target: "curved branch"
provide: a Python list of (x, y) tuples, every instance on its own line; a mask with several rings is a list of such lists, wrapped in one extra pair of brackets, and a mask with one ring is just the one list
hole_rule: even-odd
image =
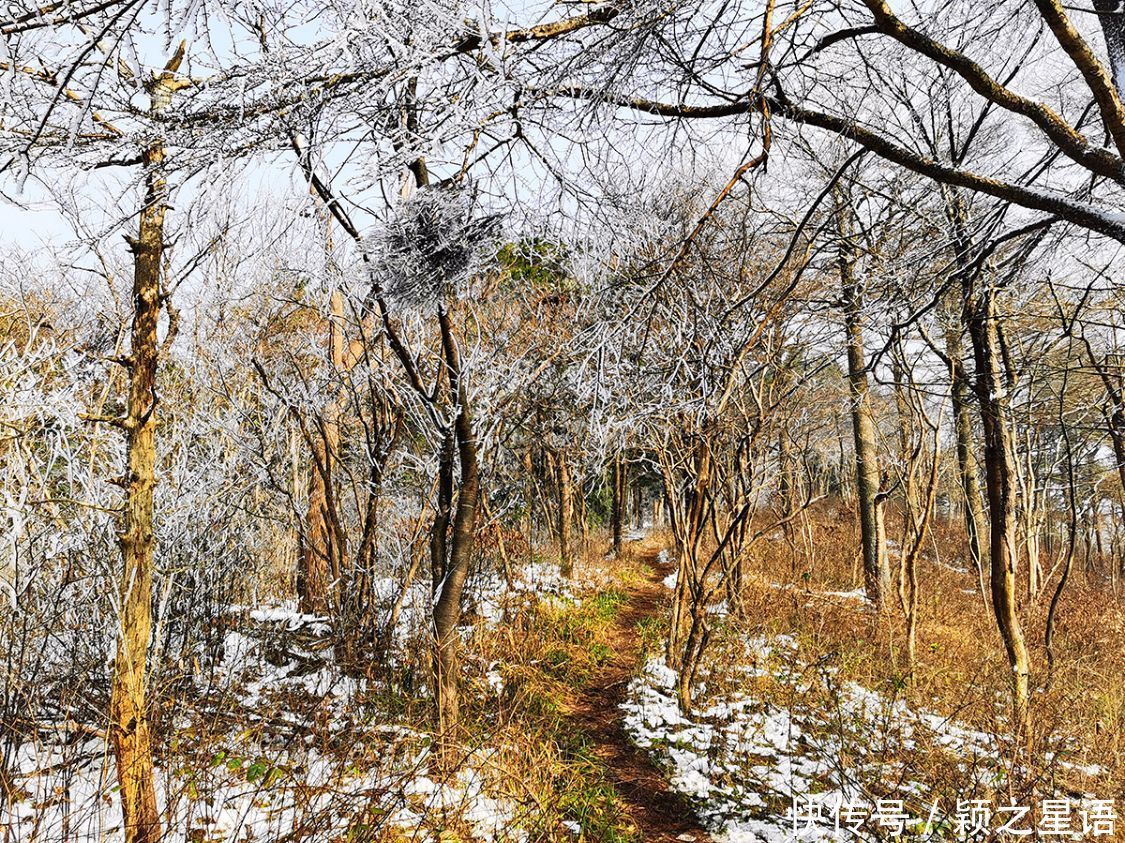
[(1120, 96), (1101, 61), (1096, 56), (1086, 41), (1072, 24), (1058, 0), (1034, 0), (1041, 15), (1061, 46), (1079, 70), (1092, 93), (1106, 127), (1119, 153), (1125, 157), (1125, 113)]
[[(890, 139), (849, 119), (796, 105), (781, 97), (766, 95), (765, 99), (772, 115), (830, 131), (852, 140), (884, 159), (938, 182), (962, 187), (1008, 201), (1020, 207), (1044, 212), (1125, 244), (1125, 215), (1113, 215), (1090, 204), (1062, 195), (991, 177), (943, 163), (902, 146)], [(552, 90), (550, 94), (601, 102), (660, 116), (693, 119), (713, 119), (747, 114), (759, 107), (756, 99), (745, 99), (717, 104), (694, 105), (659, 102), (636, 96), (615, 96), (585, 88), (567, 87)]]
[(1121, 158), (1107, 150), (1092, 146), (1087, 138), (1077, 131), (1058, 114), (1047, 106), (1017, 94), (991, 77), (983, 67), (960, 52), (941, 43), (906, 24), (892, 12), (885, 0), (863, 0), (883, 32), (914, 51), (954, 71), (979, 95), (1011, 112), (1027, 118), (1070, 158), (1092, 172), (1120, 183), (1125, 183), (1125, 171)]

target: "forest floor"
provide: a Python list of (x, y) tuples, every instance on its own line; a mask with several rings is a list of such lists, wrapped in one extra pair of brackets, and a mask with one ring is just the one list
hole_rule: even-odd
[(603, 763), (625, 809), (645, 842), (668, 843), (672, 841), (708, 843), (710, 837), (685, 797), (671, 789), (666, 774), (656, 767), (648, 753), (637, 747), (626, 733), (622, 711), (629, 683), (635, 675), (642, 652), (640, 628), (667, 611), (670, 593), (660, 581), (675, 569), (671, 563), (663, 561), (658, 548), (646, 546), (637, 559), (646, 576), (631, 582), (624, 590), (626, 599), (606, 633), (605, 640), (614, 655), (590, 679), (572, 705), (571, 718), (591, 739), (594, 753)]
[[(1096, 801), (1125, 798), (1122, 663), (1125, 610), (1100, 584), (1080, 576), (1070, 585), (1057, 641), (1060, 662), (1054, 685), (1038, 694), (1035, 766), (1011, 767), (1003, 657), (983, 643), (996, 640), (957, 535), (938, 530), (932, 554), (924, 558), (918, 662), (911, 673), (902, 656), (902, 621), (894, 615), (877, 623), (855, 579), (850, 512), (818, 511), (807, 555), (779, 539), (766, 541), (748, 562), (739, 602), (726, 598), (708, 607), (712, 636), (689, 713), (679, 710), (674, 675), (662, 659), (676, 574), (666, 555), (674, 539), (664, 531), (635, 532), (618, 558), (602, 536), (586, 550), (573, 578), (563, 578), (550, 553), (516, 561), (510, 582), (488, 570), (474, 581), (464, 665), (465, 755), (453, 773), (430, 768), (429, 700), (417, 677), (427, 676), (428, 586), (420, 582), (409, 591), (387, 666), (375, 677), (345, 675), (332, 661), (330, 628), (282, 599), (228, 607), (214, 648), (200, 648), (188, 692), (168, 693), (158, 773), (167, 843), (247, 843), (261, 840), (498, 843), (792, 843), (810, 839), (857, 840), (830, 825), (832, 804), (867, 813), (865, 830), (879, 825), (870, 810), (877, 800), (900, 800), (913, 821), (940, 809), (940, 839), (954, 840), (960, 800), (983, 800), (988, 804), (1066, 796), (1077, 829)], [(9, 797), (0, 807), (0, 839), (33, 842), (123, 839), (112, 768), (94, 720), (48, 730), (8, 748)], [(797, 800), (824, 806), (824, 821), (794, 835)], [(1029, 618), (1030, 641), (1041, 640), (1042, 605)]]

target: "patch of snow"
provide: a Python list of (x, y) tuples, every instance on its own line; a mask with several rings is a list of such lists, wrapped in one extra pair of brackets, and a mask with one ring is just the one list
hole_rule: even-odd
[(867, 602), (868, 599), (865, 590), (860, 588), (849, 591), (829, 591), (813, 592), (821, 596), (830, 597)]
[(253, 609), (248, 613), (251, 619), (260, 623), (270, 623), (282, 625), (286, 630), (293, 631), (306, 627), (311, 627), (315, 630), (322, 629), (326, 634), (329, 629), (327, 617), (304, 613), (282, 606), (262, 607)]
[[(706, 698), (702, 682), (697, 692), (697, 711), (686, 717), (677, 706), (677, 674), (656, 657), (647, 663), (642, 674), (631, 683), (623, 708), (625, 727), (636, 745), (650, 750), (668, 769), (671, 786), (690, 798), (717, 843), (782, 843), (799, 839), (832, 839), (837, 834), (826, 811), (825, 824), (794, 835), (793, 801), (816, 793), (818, 800), (842, 800), (867, 810), (888, 793), (923, 804), (929, 787), (902, 775), (901, 762), (880, 760), (922, 747), (948, 753), (960, 769), (972, 763), (991, 770), (1001, 749), (995, 737), (935, 713), (910, 709), (902, 699), (892, 699), (852, 681), (837, 682), (832, 666), (801, 664), (797, 641), (790, 636), (752, 637), (743, 641), (746, 655), (727, 667), (732, 676), (771, 677), (792, 688), (793, 707), (782, 707), (747, 693), (745, 680), (727, 684), (732, 690)], [(819, 676), (834, 703), (825, 705), (821, 696), (804, 696)]]
[(503, 692), (505, 685), (502, 675), (496, 668), (497, 664), (494, 662), (486, 674), (486, 680), (491, 690), (498, 695)]

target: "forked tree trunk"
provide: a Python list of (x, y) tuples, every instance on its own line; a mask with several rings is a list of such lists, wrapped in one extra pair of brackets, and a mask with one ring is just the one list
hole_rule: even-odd
[[(152, 631), (152, 596), (154, 553), (154, 500), (156, 453), (155, 441), (157, 400), (156, 379), (159, 352), (157, 328), (162, 305), (161, 276), (164, 252), (164, 222), (169, 192), (164, 172), (165, 148), (162, 140), (157, 140), (146, 147), (143, 153), (145, 195), (136, 238), (129, 241), (134, 258), (133, 309), (128, 393), (124, 426), (126, 433), (125, 501), (122, 530), (119, 536), (123, 567), (119, 590), (120, 627), (112, 679), (109, 718), (109, 734), (116, 762), (122, 805), (125, 843), (157, 843), (161, 836), (159, 813), (155, 795), (152, 738), (147, 708), (147, 659)], [(182, 57), (182, 48), (163, 73), (148, 84), (154, 115), (166, 111), (176, 86), (173, 75)]]
[(980, 296), (967, 297), (967, 318), (977, 371), (975, 387), (984, 429), (986, 484), (990, 522), (990, 552), (991, 594), (993, 609), (1012, 673), (1014, 719), (1017, 735), (1028, 741), (1030, 724), (1029, 703), (1030, 659), (1018, 613), (1015, 582), (1015, 539), (1016, 521), (1013, 454), (1007, 406), (1008, 400), (996, 332), (996, 312), (991, 290), (985, 289)]
[[(699, 557), (707, 523), (707, 506), (711, 479), (712, 459), (709, 432), (705, 424), (693, 449), (693, 474), (678, 513), (673, 518), (673, 526), (676, 538), (678, 571), (666, 657), (666, 664), (680, 673), (680, 701), (684, 711), (690, 710), (690, 685), (683, 686), (684, 673), (692, 672), (692, 659), (704, 630), (699, 612), (706, 612), (705, 608), (699, 605), (706, 584), (700, 581)], [(666, 487), (674, 488), (674, 472), (669, 468), (665, 470)]]

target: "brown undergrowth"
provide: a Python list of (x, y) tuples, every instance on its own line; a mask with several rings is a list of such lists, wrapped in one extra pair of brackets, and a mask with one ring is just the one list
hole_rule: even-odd
[[(907, 664), (905, 623), (896, 602), (882, 620), (875, 617), (859, 592), (863, 581), (853, 551), (858, 545), (852, 514), (842, 505), (824, 504), (808, 512), (806, 540), (779, 532), (753, 547), (744, 591), (729, 613), (714, 617), (715, 630), (704, 670), (707, 688), (698, 704), (747, 692), (761, 703), (807, 714), (806, 724), (819, 724), (825, 744), (839, 747), (835, 765), (856, 770), (855, 760), (874, 745), (883, 786), (891, 796), (899, 785), (915, 781), (949, 805), (959, 799), (982, 798), (1033, 805), (1052, 794), (1122, 801), (1125, 796), (1125, 745), (1125, 611), (1106, 581), (1077, 569), (1062, 596), (1056, 622), (1054, 674), (1049, 676), (1043, 640), (1046, 611), (1058, 578), (1051, 578), (1035, 599), (1022, 594), (1025, 629), (1033, 656), (1033, 751), (1025, 756), (1010, 743), (1007, 665), (998, 635), (968, 557), (964, 534), (957, 523), (939, 522), (919, 564), (920, 606), (917, 664)], [(937, 716), (937, 738), (945, 726), (981, 737), (974, 755), (958, 751), (957, 741), (895, 735), (894, 706)], [(730, 667), (746, 661), (746, 641), (768, 641), (779, 635), (791, 636), (796, 647), (779, 673), (777, 665), (752, 678)], [(855, 710), (834, 711), (851, 693), (851, 684), (878, 693), (887, 722), (858, 723)]]

